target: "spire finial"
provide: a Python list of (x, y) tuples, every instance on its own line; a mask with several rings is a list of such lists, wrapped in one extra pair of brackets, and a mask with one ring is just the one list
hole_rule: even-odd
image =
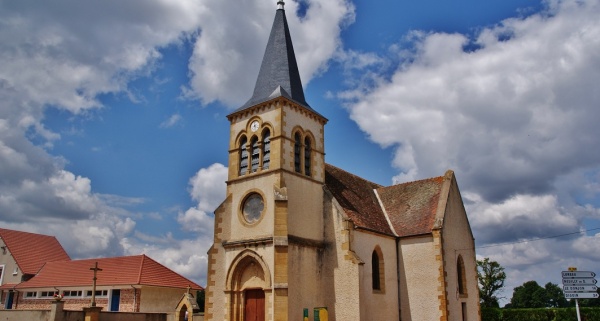
[(282, 9), (282, 10), (284, 9), (284, 5), (285, 5), (284, 1), (280, 0), (277, 2), (278, 8), (278, 9)]

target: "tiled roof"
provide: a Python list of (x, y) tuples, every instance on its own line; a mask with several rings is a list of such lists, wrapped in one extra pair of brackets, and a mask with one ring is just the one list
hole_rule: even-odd
[(331, 165), (325, 164), (325, 185), (356, 226), (362, 228), (390, 235), (394, 235), (381, 208), (374, 190), (382, 186), (371, 182), (343, 170)]
[(390, 186), (377, 189), (377, 192), (393, 227), (399, 237), (431, 233), (435, 219), (440, 196), (444, 180), (443, 176), (433, 178)]
[[(343, 209), (347, 216), (358, 227), (390, 235), (397, 233), (397, 236), (402, 237), (429, 233), (433, 230), (443, 185), (446, 178), (442, 176), (385, 187), (368, 181), (331, 165), (325, 164), (325, 185)], [(454, 174), (449, 170), (449, 174)]]
[(0, 228), (0, 235), (17, 264), (22, 273), (27, 274), (36, 274), (39, 270), (46, 262), (57, 261), (69, 261), (70, 258), (59, 242), (54, 236), (50, 236), (12, 230), (4, 229)]
[(93, 286), (93, 273), (90, 269), (94, 267), (96, 262), (101, 270), (97, 272), (97, 286), (137, 285), (182, 288), (190, 287), (195, 290), (203, 289), (199, 285), (173, 271), (145, 255), (129, 256), (107, 258), (99, 258), (58, 262), (48, 262), (35, 277), (18, 285), (17, 288), (67, 287), (84, 286)]

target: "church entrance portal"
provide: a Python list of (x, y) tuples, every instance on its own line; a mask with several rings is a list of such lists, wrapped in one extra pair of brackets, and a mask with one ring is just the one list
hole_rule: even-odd
[(257, 289), (251, 290), (245, 290), (245, 314), (244, 321), (265, 321), (265, 294), (263, 290)]

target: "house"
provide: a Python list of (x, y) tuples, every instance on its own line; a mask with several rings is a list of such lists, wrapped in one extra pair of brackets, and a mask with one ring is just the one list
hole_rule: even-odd
[(62, 246), (54, 236), (43, 235), (0, 228), (0, 301), (5, 309), (11, 309), (15, 296), (14, 286), (33, 277), (41, 268), (46, 262), (59, 261), (69, 261), (70, 258)]
[[(145, 255), (119, 257), (72, 260), (67, 257), (51, 256), (52, 260), (37, 265), (31, 270), (23, 270), (27, 277), (13, 283), (2, 284), (3, 297), (12, 297), (3, 305), (7, 309), (50, 309), (51, 303), (57, 294), (61, 296), (66, 310), (79, 310), (90, 305), (93, 298), (97, 306), (102, 307), (104, 311), (143, 312), (171, 312), (178, 304), (185, 292), (202, 290), (201, 286), (173, 271)], [(53, 243), (52, 250), (58, 247), (64, 252), (54, 237), (45, 236), (37, 234), (5, 230), (0, 230), (0, 236), (10, 250), (15, 246), (25, 248), (22, 244), (17, 245), (15, 242), (26, 244), (28, 248), (47, 247), (47, 245), (37, 242), (44, 241)], [(4, 238), (8, 235), (19, 234), (19, 238)], [(15, 259), (21, 265), (21, 256)], [(94, 277), (96, 277), (96, 287), (94, 288)]]
[(480, 320), (474, 240), (455, 175), (451, 170), (441, 176), (392, 186), (381, 186), (325, 162), (325, 124), (329, 121), (307, 102), (304, 95), (282, 0), (279, 3), (253, 94), (245, 104), (227, 116), (230, 123), (228, 174), (226, 198), (215, 211), (214, 241), (209, 251), (205, 319), (222, 321), (325, 319), (343, 321), (359, 320), (448, 321)]

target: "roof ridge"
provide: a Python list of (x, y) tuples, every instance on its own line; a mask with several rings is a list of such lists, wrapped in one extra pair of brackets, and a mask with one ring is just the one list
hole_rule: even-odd
[(141, 262), (138, 274), (137, 281), (138, 284), (141, 284), (144, 267), (146, 259), (147, 258), (149, 258), (144, 254), (142, 254), (141, 257)]
[(382, 186), (383, 188), (399, 186), (407, 185), (417, 183), (439, 179), (445, 179), (445, 175), (439, 175), (441, 176), (430, 177), (417, 180), (409, 181), (395, 184), (387, 186)]
[(324, 164), (327, 166), (329, 166), (340, 171), (342, 171), (348, 174), (370, 184), (375, 185), (378, 187), (373, 189), (376, 189), (383, 187), (387, 187), (386, 186), (376, 183), (357, 175), (350, 172), (346, 170), (340, 168), (334, 165), (327, 163)]

